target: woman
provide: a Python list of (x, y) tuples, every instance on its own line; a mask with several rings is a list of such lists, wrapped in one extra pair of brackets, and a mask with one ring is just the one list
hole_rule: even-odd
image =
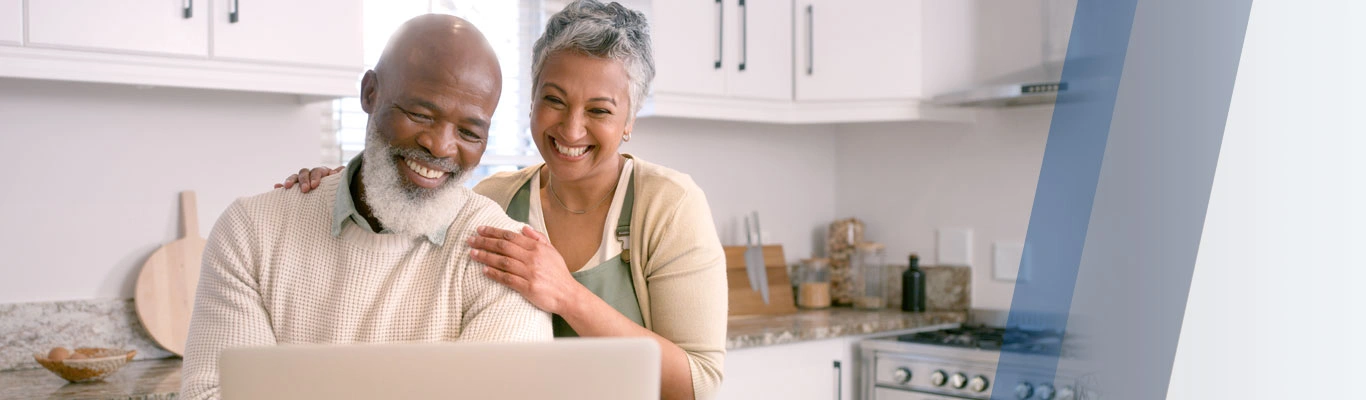
[[(534, 47), (531, 135), (545, 163), (514, 172), (496, 174), (479, 183), (473, 190), (498, 202), (510, 216), (531, 226), (517, 233), (483, 226), (470, 242), (473, 258), (487, 265), (485, 275), (521, 293), (534, 305), (553, 314), (556, 336), (631, 336), (655, 338), (662, 350), (661, 398), (710, 398), (721, 382), (725, 342), (727, 297), (724, 255), (703, 193), (687, 175), (618, 152), (620, 145), (631, 140), (635, 119), (654, 75), (648, 28), (642, 14), (615, 3), (605, 5), (595, 0), (579, 0), (552, 17)], [(318, 168), (289, 177), (284, 186), (293, 186), (302, 175), (304, 191), (335, 170)]]

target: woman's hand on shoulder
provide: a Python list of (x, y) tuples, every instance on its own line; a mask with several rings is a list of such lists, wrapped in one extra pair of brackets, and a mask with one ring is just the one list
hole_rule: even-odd
[(562, 257), (545, 236), (525, 225), (519, 233), (487, 226), (482, 226), (477, 229), (478, 234), (469, 238), (468, 243), (472, 248), (470, 255), (474, 260), (486, 265), (484, 274), (491, 279), (518, 292), (539, 309), (556, 314), (563, 314), (567, 306), (571, 305), (584, 287), (571, 276)]
[(302, 193), (306, 193), (318, 187), (322, 179), (327, 176), (341, 172), (345, 167), (341, 166), (334, 169), (323, 167), (317, 167), (310, 170), (306, 168), (300, 169), (298, 173), (288, 176), (283, 183), (276, 183), (273, 188), (281, 188), (290, 189), (297, 185)]

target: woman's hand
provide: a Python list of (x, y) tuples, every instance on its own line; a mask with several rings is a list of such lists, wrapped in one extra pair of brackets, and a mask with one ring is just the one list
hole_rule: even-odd
[(548, 239), (528, 226), (524, 226), (520, 233), (481, 225), (477, 230), (478, 234), (467, 241), (473, 249), (470, 254), (473, 259), (486, 265), (484, 272), (486, 276), (516, 291), (541, 310), (561, 315), (586, 289), (571, 276), (562, 257), (550, 243)]
[(302, 193), (306, 193), (318, 187), (322, 178), (342, 171), (345, 167), (341, 166), (334, 169), (330, 169), (325, 167), (317, 167), (310, 170), (306, 168), (302, 169), (297, 173), (289, 176), (284, 182), (275, 184), (273, 188), (282, 188), (289, 189), (297, 185), (300, 189)]

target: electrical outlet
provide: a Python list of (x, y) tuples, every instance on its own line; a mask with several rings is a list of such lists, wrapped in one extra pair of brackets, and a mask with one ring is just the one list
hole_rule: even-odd
[(1028, 281), (1028, 276), (1027, 263), (1024, 258), (1024, 253), (1025, 245), (1021, 242), (995, 242), (993, 246), (993, 277), (998, 280), (1013, 281), (1017, 280)]
[(972, 266), (972, 230), (964, 228), (942, 228), (938, 230), (937, 247), (937, 256), (936, 265), (947, 266)]

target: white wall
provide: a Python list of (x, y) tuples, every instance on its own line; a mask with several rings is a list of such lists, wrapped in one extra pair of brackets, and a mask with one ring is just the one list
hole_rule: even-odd
[(622, 150), (692, 175), (707, 194), (724, 244), (743, 244), (743, 215), (752, 210), (760, 210), (767, 242), (783, 243), (789, 261), (824, 253), (824, 237), (828, 224), (837, 218), (858, 217), (868, 225), (867, 239), (888, 244), (888, 262), (904, 263), (906, 254), (917, 251), (928, 264), (935, 261), (935, 229), (942, 227), (973, 229), (973, 307), (1008, 309), (1015, 282), (992, 279), (992, 244), (997, 241), (1022, 242), (1026, 233), (1052, 109), (1046, 106), (981, 111), (975, 124), (923, 123), (892, 123), (827, 126), (795, 126), (651, 118), (641, 119), (632, 140)]
[(1366, 372), (1366, 345), (1358, 339), (1366, 328), (1362, 310), (1366, 308), (1366, 264), (1361, 257), (1366, 245), (1366, 161), (1366, 123), (1360, 116), (1366, 105), (1366, 80), (1359, 72), (1366, 68), (1366, 24), (1366, 3), (1312, 2), (1253, 2), (1214, 179), (1167, 395), (1171, 399), (1310, 399), (1361, 398), (1360, 379)]
[(865, 239), (887, 244), (889, 262), (904, 264), (909, 253), (916, 252), (927, 265), (935, 262), (936, 228), (969, 228), (973, 231), (972, 256), (973, 277), (972, 306), (978, 308), (1008, 309), (1015, 282), (994, 280), (992, 276), (992, 246), (995, 241), (1024, 242), (1052, 111), (1050, 105), (980, 111), (976, 124), (916, 123), (850, 125), (838, 127), (837, 154), (836, 216), (855, 216), (866, 223)]
[(723, 244), (744, 245), (744, 216), (751, 211), (759, 210), (765, 243), (782, 243), (789, 263), (812, 256), (813, 251), (822, 252), (826, 226), (835, 218), (835, 136), (830, 126), (795, 126), (703, 121), (660, 118), (642, 118), (638, 123), (631, 140), (621, 150), (691, 175), (706, 193)]
[(0, 171), (0, 226), (5, 227), (0, 236), (0, 303), (132, 297), (136, 274), (148, 255), (159, 246), (179, 237), (178, 193), (183, 190), (197, 191), (201, 235), (207, 235), (214, 221), (234, 198), (263, 192), (293, 169), (318, 163), (319, 139), (326, 103), (302, 105), (292, 96), (33, 81), (0, 80)]

